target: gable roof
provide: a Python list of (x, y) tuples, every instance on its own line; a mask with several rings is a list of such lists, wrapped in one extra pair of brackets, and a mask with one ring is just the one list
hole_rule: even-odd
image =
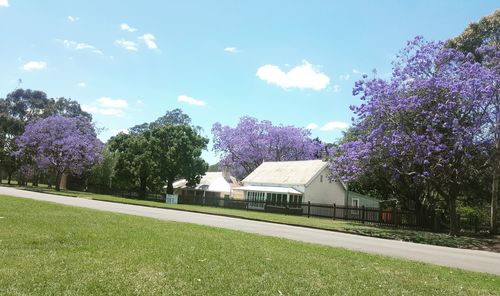
[(307, 185), (322, 171), (327, 167), (328, 163), (321, 160), (304, 160), (302, 161), (293, 161), (271, 162), (264, 162), (243, 180), (243, 183), (264, 184), (304, 185)]
[[(222, 172), (207, 172), (202, 177), (200, 181), (195, 187), (195, 189), (200, 189), (210, 191), (230, 192), (232, 187), (240, 185), (236, 178), (232, 176), (228, 176)], [(187, 179), (181, 179), (174, 182), (173, 185), (174, 189), (181, 188), (187, 188)]]

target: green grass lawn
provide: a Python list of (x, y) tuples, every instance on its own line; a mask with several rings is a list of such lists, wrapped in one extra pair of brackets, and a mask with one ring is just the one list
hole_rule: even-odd
[(4, 196), (0, 196), (0, 295), (214, 295), (500, 295), (500, 277), (333, 248), (197, 225), (169, 222), (146, 218), (98, 211)]
[(263, 212), (232, 209), (213, 207), (181, 204), (175, 205), (168, 205), (161, 202), (131, 199), (113, 196), (74, 191), (63, 191), (57, 192), (53, 189), (44, 187), (26, 187), (25, 189), (54, 194), (76, 197), (82, 197), (97, 200), (166, 208), (238, 217), (280, 223), (304, 226), (345, 232), (376, 237), (444, 246), (461, 248), (478, 249), (500, 252), (498, 239), (490, 238), (478, 238), (463, 236), (456, 237), (441, 233), (437, 233), (370, 225), (363, 224), (355, 222), (340, 220), (335, 220), (324, 218), (308, 218), (304, 216), (290, 216)]

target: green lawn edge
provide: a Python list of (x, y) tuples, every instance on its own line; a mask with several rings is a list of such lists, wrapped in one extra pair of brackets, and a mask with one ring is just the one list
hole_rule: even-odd
[(0, 197), (0, 294), (9, 295), (138, 295), (383, 295), (498, 295), (500, 291), (500, 276), (481, 273), (377, 255), (218, 228), (81, 208), (41, 201), (4, 196)]
[(156, 201), (132, 199), (130, 198), (76, 191), (63, 190), (59, 192), (44, 186), (42, 187), (20, 187), (20, 189), (42, 193), (97, 200), (101, 201), (135, 205), (197, 213), (237, 218), (255, 221), (330, 231), (363, 236), (425, 244), (449, 247), (500, 252), (498, 238), (490, 237), (451, 236), (444, 233), (436, 233), (425, 231), (406, 229), (377, 226), (349, 221), (313, 217), (309, 218), (302, 216), (290, 216), (279, 214), (232, 209), (217, 207), (181, 204), (175, 205), (171, 205)]

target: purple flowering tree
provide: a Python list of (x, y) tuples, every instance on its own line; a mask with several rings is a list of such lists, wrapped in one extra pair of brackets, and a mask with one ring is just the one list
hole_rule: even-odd
[(457, 233), (456, 206), (457, 198), (462, 194), (468, 181), (481, 172), (477, 160), (486, 160), (483, 164), (487, 166), (489, 157), (494, 149), (495, 125), (491, 124), (491, 117), (496, 118), (494, 99), (498, 94), (499, 72), (475, 62), (472, 54), (466, 55), (456, 50), (444, 48), (441, 42), (427, 42), (418, 36), (403, 49), (394, 64), (392, 76), (389, 80), (369, 79), (365, 76), (363, 80), (356, 82), (352, 94), (361, 96), (362, 104), (351, 108), (357, 116), (353, 126), (354, 138), (340, 145), (336, 159), (331, 163), (332, 176), (347, 181), (356, 180), (366, 174), (371, 174), (375, 171), (382, 171), (388, 183), (420, 189), (413, 193), (417, 195), (416, 200), (423, 202), (426, 193), (436, 193), (446, 202), (450, 219), (450, 233)]
[(242, 117), (236, 127), (223, 126), (219, 123), (214, 124), (212, 130), (214, 144), (213, 149), (221, 156), (220, 167), (229, 169), (231, 173), (240, 178), (245, 177), (256, 168), (264, 161), (276, 161), (299, 160), (316, 159), (321, 157), (321, 153), (324, 146), (320, 141), (311, 139), (309, 130), (304, 129), (291, 126), (275, 126), (269, 121), (264, 120), (260, 121), (251, 117)]
[(16, 152), (16, 156), (23, 157), (31, 157), (38, 168), (47, 170), (54, 173), (56, 178), (56, 190), (60, 191), (60, 184), (61, 176), (66, 173), (79, 175), (101, 160), (103, 147), (102, 143), (97, 137), (95, 129), (88, 118), (82, 117), (76, 117), (70, 118), (57, 115), (41, 119), (27, 125), (24, 132), (16, 141), (19, 148)]

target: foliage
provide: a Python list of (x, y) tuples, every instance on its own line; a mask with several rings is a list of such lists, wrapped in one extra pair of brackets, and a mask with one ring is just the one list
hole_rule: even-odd
[(494, 143), (494, 129), (489, 118), (496, 116), (492, 110), (492, 100), (498, 92), (499, 77), (497, 72), (474, 61), (472, 55), (466, 55), (453, 49), (444, 48), (442, 43), (425, 41), (418, 36), (403, 49), (395, 62), (391, 79), (387, 81), (380, 79), (368, 79), (365, 75), (363, 80), (357, 82), (353, 91), (354, 95), (361, 95), (362, 105), (352, 108), (357, 117), (353, 129), (359, 132), (354, 140), (348, 141), (340, 146), (337, 157), (331, 166), (334, 177), (349, 181), (355, 180), (366, 174), (379, 175), (393, 187), (401, 190), (404, 196), (413, 196), (412, 200), (420, 204), (425, 200), (432, 199), (432, 194), (436, 192), (447, 201), (451, 224), (451, 231), (456, 232), (455, 217), (456, 199), (465, 189), (466, 180), (473, 178), (482, 172), (475, 161), (490, 154)]
[(216, 164), (209, 165), (208, 170), (207, 168), (207, 172), (219, 172), (220, 168), (219, 170), (219, 163), (214, 163)]
[(282, 161), (314, 159), (321, 158), (321, 153), (323, 149), (322, 142), (310, 139), (310, 130), (290, 126), (274, 125), (269, 121), (264, 120), (260, 121), (251, 117), (242, 117), (236, 127), (223, 126), (219, 123), (214, 124), (212, 130), (214, 144), (213, 148), (222, 158), (219, 165), (223, 168), (228, 168), (235, 177), (243, 178), (255, 169), (264, 161)]
[(167, 194), (173, 194), (173, 182), (179, 178), (183, 178), (188, 181), (187, 185), (192, 186), (197, 184), (208, 169), (208, 164), (201, 158), (202, 150), (206, 149), (209, 140), (201, 136), (193, 128), (186, 125), (165, 125), (151, 129), (151, 142), (152, 156), (155, 160), (158, 168), (160, 180), (167, 180)]
[(21, 157), (25, 156), (32, 158), (37, 168), (45, 169), (55, 172), (56, 176), (56, 189), (59, 189), (59, 181), (61, 176), (66, 173), (78, 175), (100, 161), (103, 144), (97, 138), (94, 128), (88, 119), (84, 117), (67, 118), (62, 116), (57, 115), (41, 119), (28, 124), (24, 132), (16, 141), (18, 148), (16, 152), (16, 156)]
[(148, 188), (152, 188), (154, 179), (156, 175), (154, 164), (151, 153), (149, 138), (149, 131), (142, 133), (133, 133), (127, 134), (121, 133), (109, 140), (109, 150), (116, 155), (116, 163), (114, 167), (114, 171), (113, 182), (115, 187), (122, 189), (138, 189), (144, 197)]
[(110, 151), (107, 145), (103, 150), (101, 162), (93, 166), (88, 175), (88, 182), (89, 186), (97, 187), (97, 189), (102, 190), (108, 190), (112, 188), (112, 182), (114, 175), (114, 168), (116, 164), (116, 155)]
[(465, 53), (473, 53), (479, 62), (481, 59), (481, 54), (476, 50), (485, 45), (498, 45), (500, 42), (500, 10), (496, 10), (493, 14), (482, 18), (477, 23), (472, 23), (458, 36), (447, 41), (446, 46), (448, 47), (457, 49)]
[(201, 157), (202, 150), (206, 149), (208, 139), (200, 136), (194, 128), (184, 124), (178, 125), (166, 124), (143, 131), (126, 134), (122, 133), (110, 139), (110, 148), (117, 156), (115, 168), (115, 185), (121, 188), (130, 189), (138, 187), (143, 197), (148, 189), (158, 192), (167, 184), (167, 193), (173, 193), (172, 183), (179, 178), (186, 178), (190, 184), (196, 184), (207, 170), (208, 166)]
[[(474, 54), (477, 61), (481, 62), (483, 66), (493, 69), (498, 74), (500, 71), (500, 10), (496, 10), (493, 14), (482, 18), (479, 22), (470, 24), (463, 33), (447, 42), (448, 47), (454, 48), (466, 53)], [(491, 175), (491, 198), (490, 207), (491, 211), (490, 220), (490, 231), (495, 234), (498, 230), (498, 211), (497, 207), (500, 196), (500, 98), (498, 92), (492, 99), (495, 111), (490, 113), (497, 116), (491, 116), (491, 125), (495, 126), (495, 135), (496, 141), (494, 150), (490, 157), (488, 171), (486, 175)]]
[(477, 209), (472, 207), (462, 206), (457, 208), (457, 214), (461, 217), (472, 219), (475, 218), (481, 219), (484, 215), (484, 213), (483, 213)]
[(149, 130), (155, 128), (160, 127), (166, 125), (182, 125), (191, 126), (198, 131), (201, 131), (201, 127), (191, 125), (191, 118), (180, 109), (177, 108), (170, 111), (166, 111), (165, 115), (158, 118), (154, 121), (150, 123), (143, 123), (130, 128), (130, 133), (141, 133)]
[(61, 115), (67, 117), (76, 117), (81, 116), (91, 120), (91, 115), (83, 111), (78, 103), (70, 99), (62, 98), (55, 99), (47, 97), (45, 92), (27, 89), (18, 89), (8, 94), (5, 99), (0, 99), (0, 164), (2, 168), (7, 171), (10, 180), (12, 174), (20, 168), (20, 164), (26, 166), (21, 160), (16, 158), (12, 153), (17, 150), (15, 139), (23, 133), (25, 125), (36, 120), (50, 116), (57, 115)]

